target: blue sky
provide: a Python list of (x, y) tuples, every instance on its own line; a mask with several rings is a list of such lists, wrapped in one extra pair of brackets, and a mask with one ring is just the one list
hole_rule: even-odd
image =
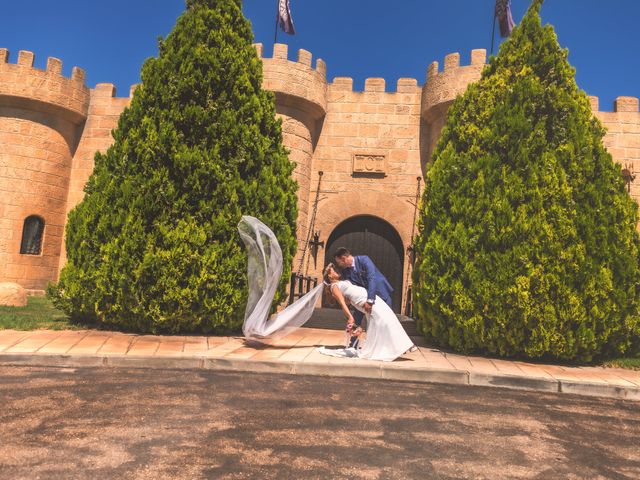
[[(353, 76), (355, 89), (362, 89), (366, 77), (385, 77), (388, 90), (393, 90), (399, 77), (412, 77), (423, 83), (427, 66), (434, 60), (442, 62), (446, 54), (456, 51), (461, 53), (463, 64), (469, 62), (469, 52), (475, 48), (490, 48), (493, 0), (291, 0), (292, 13), (298, 33), (294, 37), (279, 32), (277, 41), (288, 44), (293, 58), (298, 48), (304, 48), (327, 62), (329, 80), (337, 76)], [(78, 0), (25, 0), (3, 2), (0, 46), (11, 50), (10, 62), (15, 62), (18, 50), (32, 50), (36, 55), (36, 66), (43, 68), (49, 55), (60, 58), (68, 75), (75, 64), (85, 69), (89, 87), (101, 82), (115, 83), (120, 96), (127, 96), (130, 85), (139, 82), (139, 71), (144, 59), (157, 53), (157, 38), (167, 34), (184, 8), (184, 0), (118, 0), (82, 2)], [(640, 0), (546, 0), (542, 10), (543, 22), (554, 24), (561, 46), (569, 49), (571, 63), (576, 67), (578, 85), (592, 95), (599, 96), (601, 110), (611, 110), (613, 99), (619, 95), (640, 96), (640, 27)], [(244, 0), (244, 12), (253, 24), (256, 41), (264, 43), (266, 55), (270, 55), (273, 41), (276, 0)], [(512, 0), (514, 19), (519, 22), (530, 0)]]

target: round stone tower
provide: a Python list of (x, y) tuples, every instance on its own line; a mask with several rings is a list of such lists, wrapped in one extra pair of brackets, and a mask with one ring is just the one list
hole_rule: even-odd
[(460, 66), (460, 53), (453, 53), (446, 56), (444, 63), (444, 71), (440, 72), (438, 62), (434, 62), (428, 67), (426, 83), (423, 88), (421, 114), (423, 122), (421, 136), (421, 146), (422, 170), (425, 175), (427, 164), (430, 160), (445, 123), (448, 109), (457, 96), (465, 92), (468, 85), (480, 79), (482, 71), (486, 62), (486, 49), (477, 49), (471, 51), (471, 64), (467, 66)]
[(84, 70), (74, 67), (71, 78), (63, 77), (61, 60), (49, 57), (45, 70), (33, 68), (34, 54), (20, 50), (16, 64), (8, 63), (9, 52), (5, 49), (0, 50), (0, 281), (16, 282), (28, 290), (44, 290), (48, 281), (57, 278), (59, 260), (63, 242), (64, 227), (66, 220), (66, 206), (72, 159), (78, 144), (87, 115), (90, 93), (84, 82)]
[(262, 58), (263, 49), (262, 44), (255, 44), (257, 53), (263, 60), (263, 88), (275, 93), (277, 114), (282, 120), (283, 143), (290, 152), (289, 157), (296, 165), (293, 175), (299, 186), (298, 195), (298, 206), (299, 210), (297, 236), (299, 244), (298, 255), (305, 243), (311, 207), (310, 200), (311, 189), (315, 189), (315, 185), (311, 186), (311, 164), (313, 155), (327, 110), (327, 94), (326, 65), (320, 58), (316, 62), (316, 69), (312, 68), (312, 54), (305, 50), (299, 49), (297, 61), (288, 61), (288, 46), (284, 44), (274, 44), (273, 58)]

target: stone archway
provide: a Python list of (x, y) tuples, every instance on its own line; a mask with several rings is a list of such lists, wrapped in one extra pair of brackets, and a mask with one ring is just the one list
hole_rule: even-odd
[(325, 265), (331, 261), (333, 252), (340, 247), (346, 247), (355, 255), (368, 255), (393, 287), (393, 308), (396, 313), (401, 313), (403, 292), (404, 248), (402, 239), (394, 227), (383, 219), (370, 215), (358, 215), (345, 220), (336, 227), (328, 238), (325, 253)]

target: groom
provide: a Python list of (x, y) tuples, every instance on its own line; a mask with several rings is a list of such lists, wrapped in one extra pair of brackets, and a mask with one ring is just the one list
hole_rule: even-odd
[[(387, 280), (377, 268), (368, 256), (353, 256), (348, 249), (341, 247), (334, 254), (334, 261), (341, 271), (341, 276), (343, 280), (349, 280), (354, 284), (363, 287), (367, 290), (367, 301), (364, 307), (367, 313), (371, 313), (372, 307), (375, 302), (376, 296), (379, 297), (392, 308), (392, 300), (391, 296), (393, 289)], [(359, 310), (352, 309), (355, 322), (359, 327), (362, 323), (363, 315)], [(349, 346), (357, 346), (357, 337), (351, 337)]]

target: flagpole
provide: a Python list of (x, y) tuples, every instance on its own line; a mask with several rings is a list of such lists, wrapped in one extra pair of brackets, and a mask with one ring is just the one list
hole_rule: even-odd
[(494, 8), (493, 26), (492, 29), (491, 43), (490, 54), (491, 57), (493, 54), (494, 44), (495, 32), (496, 20), (497, 16)]
[(278, 27), (279, 13), (279, 4), (280, 0), (276, 0), (276, 18), (275, 22), (274, 41), (274, 46), (277, 42)]

